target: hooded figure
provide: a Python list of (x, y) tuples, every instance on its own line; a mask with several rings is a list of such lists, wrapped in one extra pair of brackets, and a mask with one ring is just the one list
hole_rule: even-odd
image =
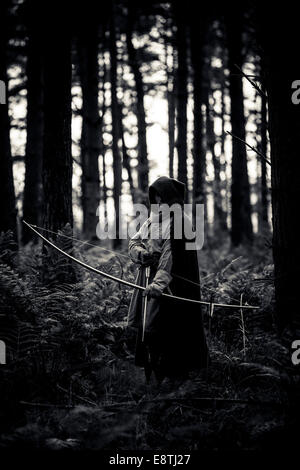
[[(183, 211), (185, 188), (184, 184), (174, 179), (166, 177), (160, 177), (149, 187), (149, 199), (152, 209), (149, 217), (139, 230), (129, 242), (129, 253), (132, 260), (140, 266), (136, 283), (145, 286), (145, 272), (146, 266), (150, 266), (150, 273), (149, 284), (145, 292), (134, 290), (130, 304), (128, 318), (128, 326), (136, 328), (137, 332), (135, 358), (135, 365), (144, 367), (148, 381), (153, 371), (159, 383), (164, 377), (175, 378), (182, 378), (187, 377), (189, 371), (206, 367), (208, 362), (208, 354), (202, 320), (201, 305), (175, 300), (160, 296), (163, 292), (176, 296), (200, 300), (199, 273), (197, 254), (197, 250), (187, 250), (184, 235), (183, 225), (188, 224), (191, 232), (191, 222), (189, 218)], [(181, 210), (179, 216), (172, 212), (164, 217), (164, 213), (153, 209), (153, 204), (165, 204), (169, 206), (176, 204)], [(144, 340), (142, 336), (143, 326), (143, 309), (145, 294), (147, 295), (147, 307)], [(174, 237), (174, 223), (181, 225), (183, 236), (179, 239)]]

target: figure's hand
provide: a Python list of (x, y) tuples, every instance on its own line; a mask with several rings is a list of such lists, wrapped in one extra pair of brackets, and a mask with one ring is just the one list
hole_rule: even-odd
[(143, 266), (150, 266), (156, 263), (157, 261), (157, 257), (150, 253), (149, 254), (147, 250), (141, 252), (139, 257), (140, 261)]
[(143, 297), (147, 296), (151, 298), (160, 298), (163, 292), (155, 283), (152, 283), (148, 285), (143, 292)]

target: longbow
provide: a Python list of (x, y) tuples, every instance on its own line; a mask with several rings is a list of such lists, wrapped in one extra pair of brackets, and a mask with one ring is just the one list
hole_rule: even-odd
[[(37, 235), (46, 243), (66, 257), (83, 267), (90, 271), (102, 276), (106, 278), (119, 283), (128, 287), (137, 289), (143, 291), (145, 290), (145, 287), (136, 284), (129, 281), (124, 280), (105, 272), (93, 267), (78, 259), (74, 257), (57, 246), (52, 242), (41, 234), (30, 224), (23, 220), (23, 223)], [(164, 293), (161, 295), (164, 297), (170, 298), (174, 300), (193, 303), (205, 305), (211, 305), (229, 308), (257, 309), (260, 308), (256, 306), (242, 305), (235, 305), (210, 302), (203, 301), (187, 298), (177, 296)]]

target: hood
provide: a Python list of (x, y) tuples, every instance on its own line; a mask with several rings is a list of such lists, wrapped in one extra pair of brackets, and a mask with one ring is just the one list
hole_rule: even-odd
[(154, 196), (156, 191), (162, 199), (163, 203), (171, 205), (175, 203), (183, 204), (185, 196), (185, 184), (175, 179), (164, 176), (160, 177), (151, 184), (149, 188), (149, 198), (150, 204), (155, 204)]

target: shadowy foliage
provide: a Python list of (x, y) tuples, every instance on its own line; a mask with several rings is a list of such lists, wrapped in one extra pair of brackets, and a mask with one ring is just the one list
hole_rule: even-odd
[[(143, 371), (134, 366), (133, 353), (134, 346), (130, 331), (126, 330), (126, 316), (131, 294), (130, 290), (80, 268), (76, 268), (76, 282), (70, 284), (55, 282), (44, 283), (40, 272), (44, 257), (39, 246), (29, 244), (16, 255), (9, 251), (10, 234), (1, 237), (0, 272), (1, 300), (1, 339), (6, 340), (8, 353), (7, 365), (1, 368), (1, 448), (90, 449), (127, 449), (167, 451), (214, 449), (255, 449), (267, 447), (286, 433), (288, 418), (286, 410), (289, 390), (296, 378), (289, 374), (289, 351), (279, 342), (273, 327), (273, 270), (269, 256), (258, 250), (250, 257), (240, 248), (231, 254), (225, 242), (221, 247), (203, 250), (200, 254), (203, 299), (215, 302), (258, 305), (258, 310), (244, 310), (242, 322), (240, 309), (214, 308), (212, 316), (203, 310), (212, 361), (208, 370), (194, 375), (182, 383), (166, 381), (159, 387), (153, 382), (146, 386)], [(73, 249), (75, 256), (94, 266), (129, 280), (134, 280), (135, 270), (130, 261), (118, 255), (99, 256), (97, 247), (83, 251)], [(52, 269), (64, 269), (62, 257), (52, 257)]]

